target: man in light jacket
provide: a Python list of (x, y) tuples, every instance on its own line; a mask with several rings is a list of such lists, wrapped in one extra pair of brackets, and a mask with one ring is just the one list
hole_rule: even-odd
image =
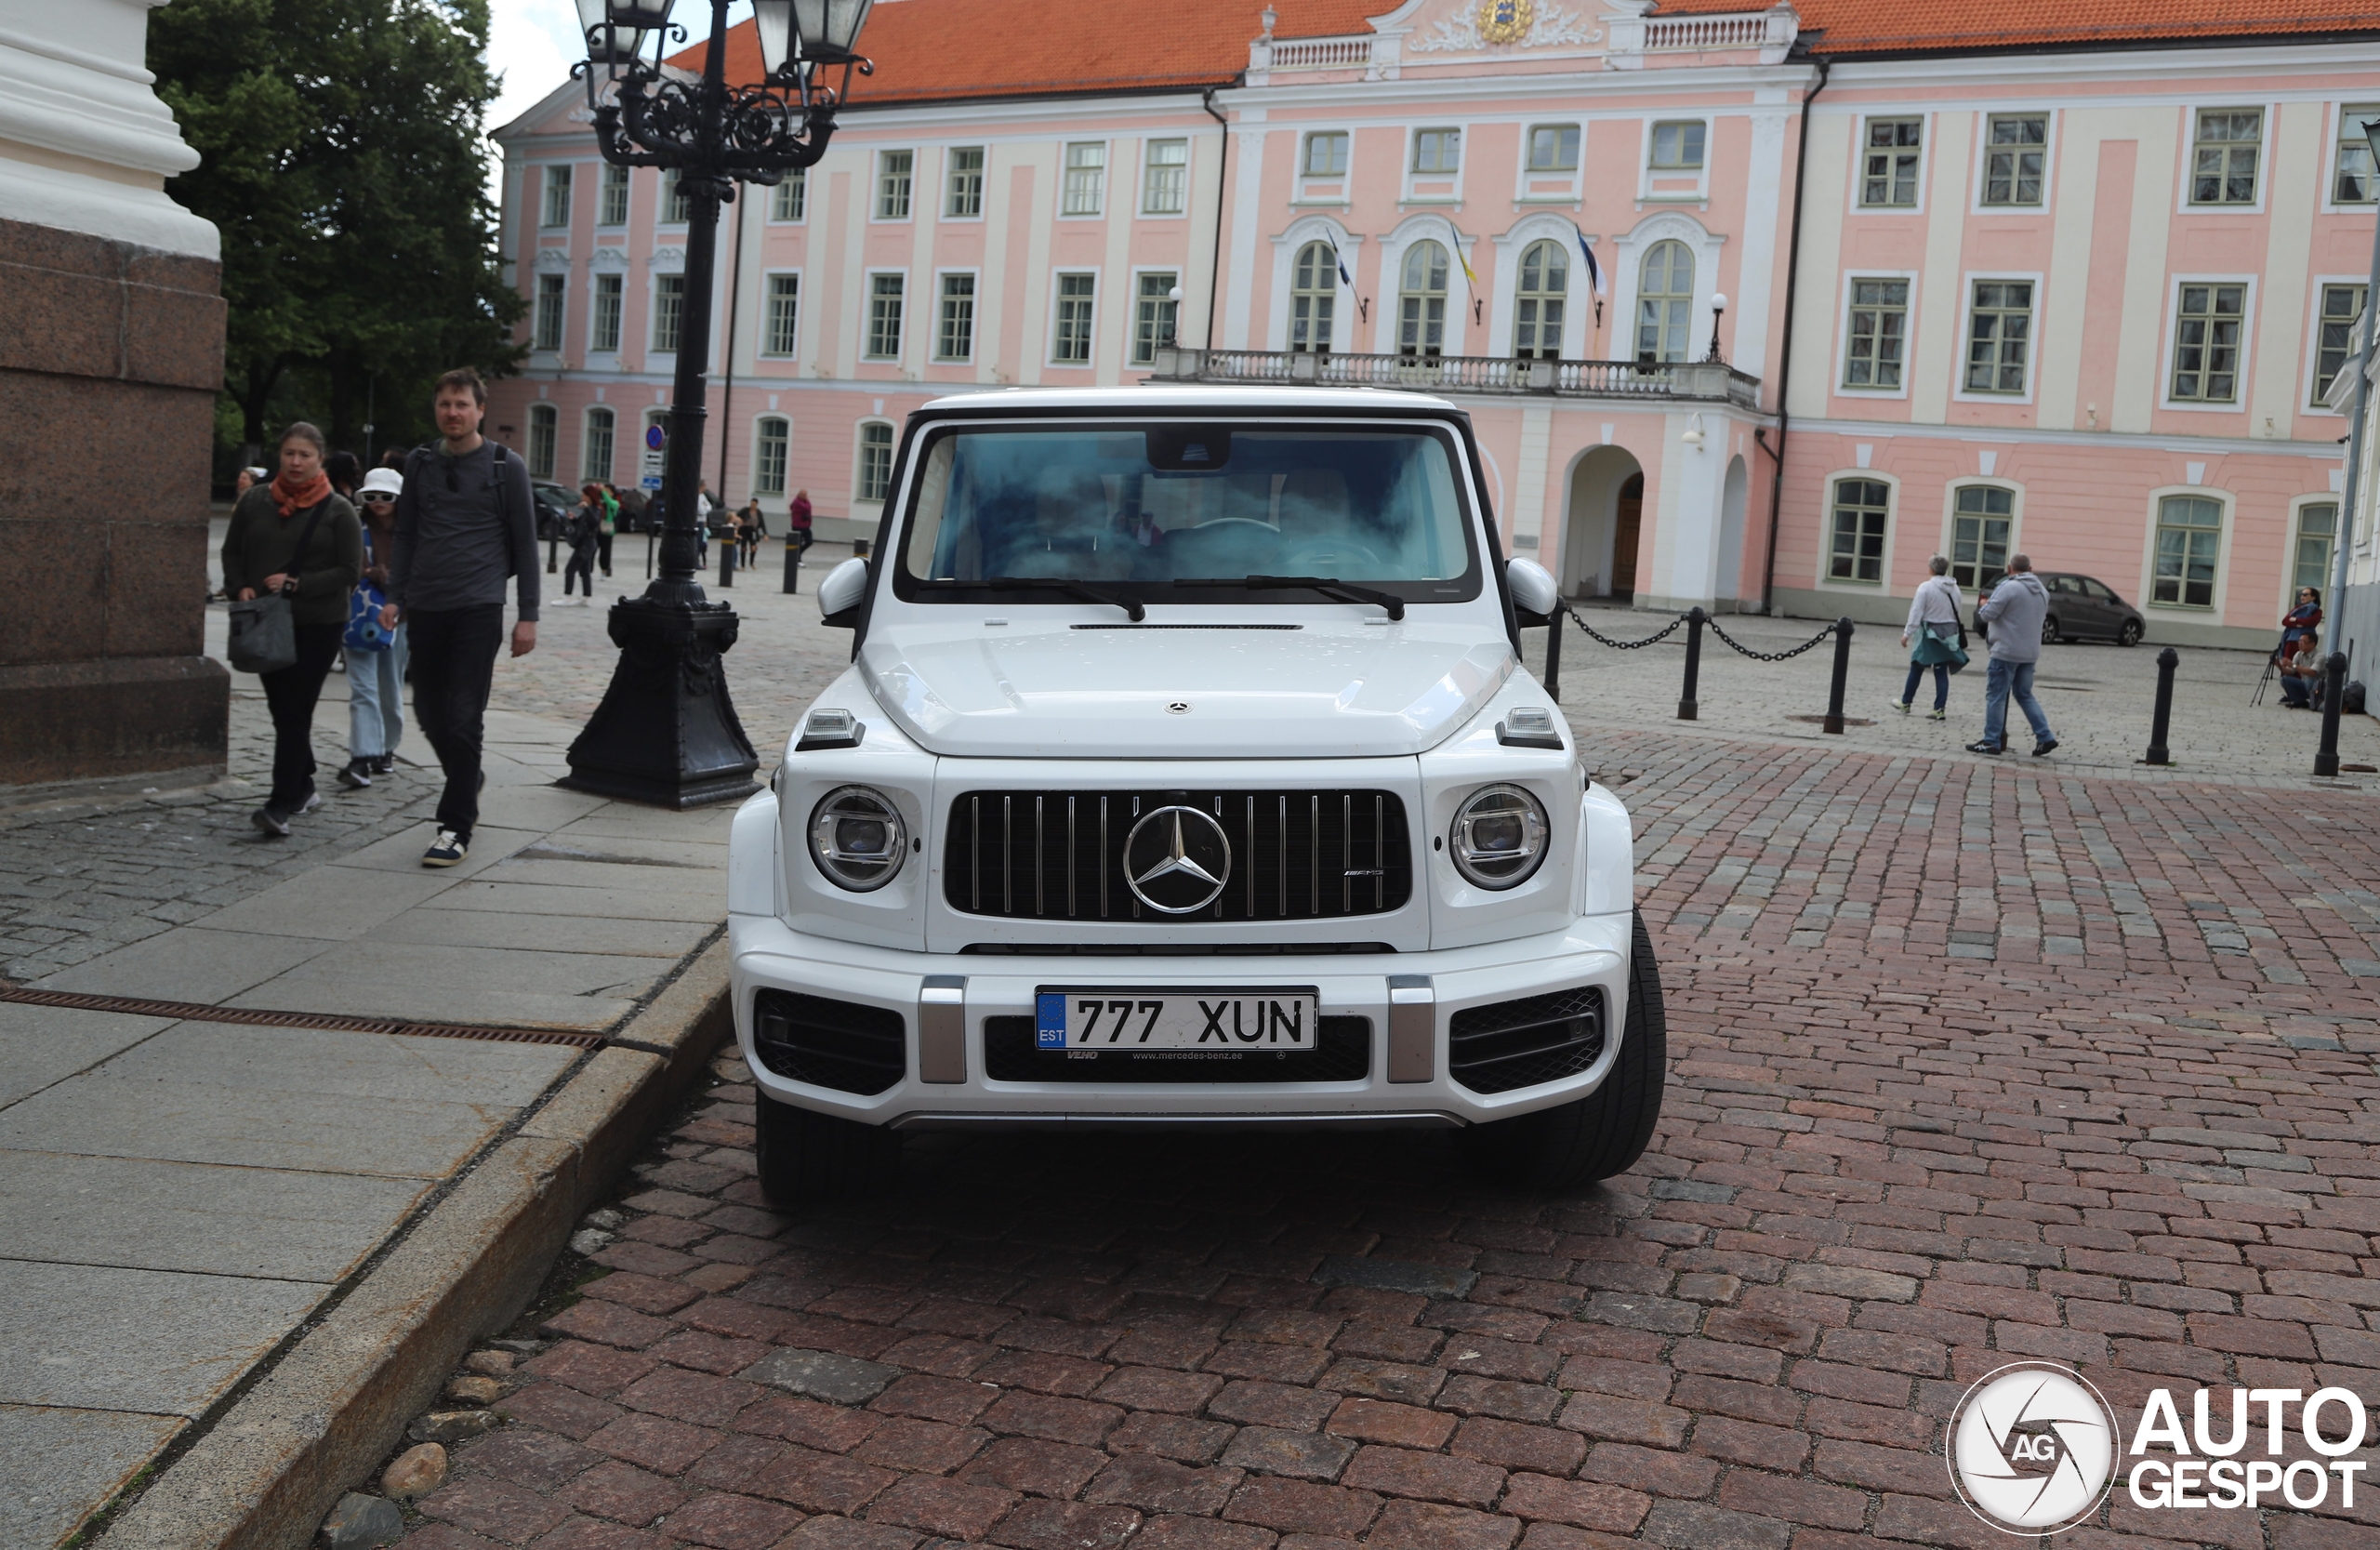
[(1977, 620), (1988, 631), (1990, 644), (1984, 735), (1980, 740), (1966, 746), (1968, 751), (1994, 755), (2003, 752), (2007, 702), (2013, 693), (2035, 736), (2034, 757), (2045, 756), (2059, 745), (2031, 689), (2034, 671), (2040, 656), (2043, 627), (2049, 607), (2046, 589), (2031, 572), (2028, 555), (2011, 556), (2005, 577), (1977, 610)]

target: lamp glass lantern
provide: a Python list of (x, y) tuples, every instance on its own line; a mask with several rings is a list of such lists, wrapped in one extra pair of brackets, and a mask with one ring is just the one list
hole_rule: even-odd
[(756, 33), (765, 75), (771, 79), (778, 79), (796, 60), (798, 40), (794, 32), (794, 0), (754, 0), (753, 10)]
[(666, 25), (675, 0), (575, 0), (590, 60), (624, 60), (635, 58), (648, 33)]
[(873, 0), (791, 0), (801, 60), (823, 63), (845, 63), (856, 58), (856, 43), (870, 10)]

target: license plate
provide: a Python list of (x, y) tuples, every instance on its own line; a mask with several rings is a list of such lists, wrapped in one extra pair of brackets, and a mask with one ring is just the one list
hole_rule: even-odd
[(1192, 1050), (1283, 1053), (1314, 1051), (1318, 1034), (1318, 993), (1313, 988), (1186, 990), (1102, 988), (1038, 989), (1036, 1000), (1036, 1049), (1047, 1051), (1104, 1050)]

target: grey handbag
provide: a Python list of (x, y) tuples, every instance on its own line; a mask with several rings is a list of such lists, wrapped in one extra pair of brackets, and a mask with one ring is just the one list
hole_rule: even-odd
[[(261, 675), (293, 667), (298, 659), (291, 604), (285, 596), (269, 593), (248, 601), (235, 601), (230, 604), (230, 634), (227, 652), (232, 669)], [(302, 564), (314, 533), (328, 504), (328, 498), (317, 503), (291, 559), (292, 573)]]

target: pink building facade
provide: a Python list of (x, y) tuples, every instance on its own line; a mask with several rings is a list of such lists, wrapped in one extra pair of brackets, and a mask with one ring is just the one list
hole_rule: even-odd
[[(1174, 40), (1147, 44), (1152, 83), (1003, 89), (925, 51), (944, 23), (963, 41), (964, 0), (898, 0), (870, 22), (879, 86), (847, 111), (826, 157), (796, 184), (747, 191), (722, 231), (707, 466), (714, 492), (777, 512), (806, 489), (829, 537), (874, 531), (900, 417), (943, 392), (1146, 380), (1372, 382), (1444, 391), (1474, 413), (1508, 544), (1553, 568), (1570, 594), (1897, 624), (1936, 552), (1972, 588), (2021, 550), (2042, 569), (2088, 573), (2144, 611), (2152, 643), (2265, 645), (2294, 586), (2328, 571), (2341, 537), (2344, 415), (2329, 402), (2362, 307), (2374, 224), (2373, 174), (2353, 118), (2380, 112), (2380, 36), (2156, 37), (2145, 6), (2133, 47), (2049, 35), (2018, 49), (1881, 35), (1868, 6), (1671, 13), (1634, 0), (1421, 0), (1370, 18), (1317, 7), (1254, 18), (1227, 57)], [(527, 369), (496, 387), (495, 422), (546, 476), (635, 484), (639, 437), (667, 409), (684, 237), (659, 178), (602, 164), (575, 85), (505, 129), (504, 244), (531, 310)]]

